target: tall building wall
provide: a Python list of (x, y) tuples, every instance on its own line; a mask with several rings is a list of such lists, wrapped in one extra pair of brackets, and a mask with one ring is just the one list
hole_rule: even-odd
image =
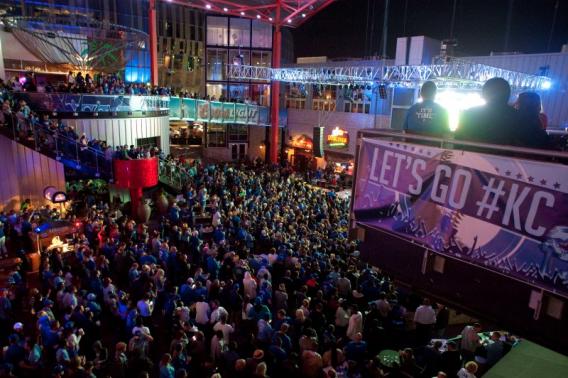
[(26, 199), (30, 199), (34, 207), (42, 206), (46, 204), (51, 204), (43, 197), (43, 190), (48, 186), (52, 186), (61, 191), (65, 191), (65, 181), (64, 168), (63, 164), (4, 136), (0, 135), (0, 160), (2, 163), (2, 180), (0, 180), (0, 211), (19, 210), (20, 204)]

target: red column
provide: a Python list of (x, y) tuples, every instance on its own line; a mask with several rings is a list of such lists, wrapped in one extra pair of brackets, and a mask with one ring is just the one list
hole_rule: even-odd
[(158, 85), (158, 78), (157, 45), (157, 39), (156, 16), (156, 0), (149, 0), (149, 15), (148, 13), (149, 21), (149, 43), (151, 66), (151, 83), (154, 87)]
[[(279, 134), (279, 109), (280, 81), (272, 81), (271, 98), (271, 122), (270, 145), (270, 159), (271, 163), (278, 163), (279, 146), (278, 144)], [(280, 12), (281, 4), (280, 0), (277, 3), (274, 34), (273, 39), (273, 51), (272, 68), (280, 68), (281, 62), (281, 14)]]

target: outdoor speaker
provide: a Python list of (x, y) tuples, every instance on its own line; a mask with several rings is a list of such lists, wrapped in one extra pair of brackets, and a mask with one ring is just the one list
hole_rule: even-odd
[(323, 157), (324, 155), (324, 150), (323, 152), (324, 144), (324, 127), (314, 127), (313, 132), (313, 153), (315, 157)]

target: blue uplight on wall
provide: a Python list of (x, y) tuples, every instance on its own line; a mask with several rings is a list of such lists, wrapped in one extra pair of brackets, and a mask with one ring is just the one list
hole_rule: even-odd
[(125, 81), (131, 83), (146, 83), (150, 81), (150, 58), (149, 54), (147, 50), (127, 50), (125, 53), (126, 59), (125, 76)]

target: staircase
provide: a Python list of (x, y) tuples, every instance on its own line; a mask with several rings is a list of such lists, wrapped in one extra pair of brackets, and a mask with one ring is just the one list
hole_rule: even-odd
[(46, 126), (35, 120), (20, 121), (20, 127), (18, 127), (18, 121), (15, 115), (12, 114), (12, 119), (5, 125), (0, 127), (1, 134), (42, 154), (61, 162), (69, 173), (77, 179), (100, 178), (108, 180), (112, 180), (113, 176), (112, 167), (112, 162), (107, 160), (103, 152), (88, 146), (83, 146), (76, 140), (64, 135), (60, 132)]

